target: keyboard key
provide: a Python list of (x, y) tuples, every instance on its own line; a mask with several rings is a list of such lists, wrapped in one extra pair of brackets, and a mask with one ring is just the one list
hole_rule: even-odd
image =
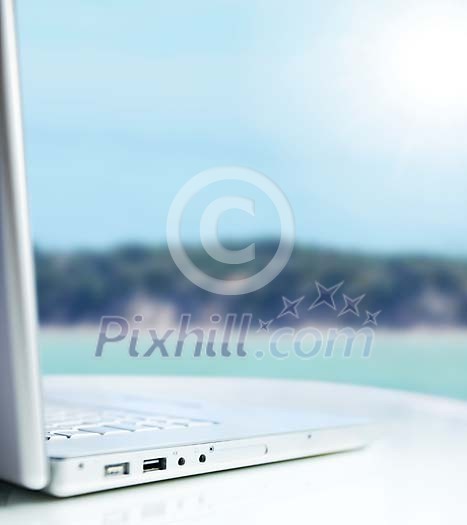
[(149, 419), (143, 424), (152, 424), (157, 426), (159, 425), (163, 427), (172, 426), (187, 427), (188, 425), (188, 420), (186, 423), (185, 421), (181, 422), (174, 420), (161, 420)]
[(80, 429), (79, 430), (84, 432), (95, 433), (103, 435), (114, 434), (118, 434), (128, 432), (128, 430), (109, 427), (107, 426), (94, 426), (92, 427), (80, 427)]
[(83, 417), (80, 422), (80, 425), (88, 425), (98, 423), (102, 423), (103, 419), (99, 416), (85, 416), (87, 417)]
[(59, 430), (54, 430), (53, 434), (75, 439), (80, 438), (95, 437), (99, 434), (95, 433), (93, 434), (90, 432), (83, 432), (79, 430), (73, 429), (61, 429)]
[(117, 423), (115, 424), (109, 425), (113, 428), (120, 429), (132, 432), (149, 431), (154, 431), (161, 430), (161, 427), (157, 427), (152, 425), (147, 425), (127, 423)]
[(56, 440), (66, 440), (68, 436), (55, 434), (47, 432), (46, 431), (45, 438), (47, 441)]
[(213, 424), (213, 422), (207, 421), (203, 421), (199, 420), (199, 421), (194, 420), (189, 423), (190, 428), (191, 427), (208, 426), (214, 425)]
[(173, 423), (167, 423), (169, 424), (165, 424), (163, 427), (164, 430), (173, 429), (183, 429), (188, 428), (189, 425), (187, 424)]

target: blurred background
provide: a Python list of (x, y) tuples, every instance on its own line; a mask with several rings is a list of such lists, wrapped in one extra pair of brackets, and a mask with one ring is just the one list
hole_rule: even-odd
[[(461, 1), (393, 0), (326, 1), (296, 0), (100, 1), (18, 0), (20, 44), (27, 156), (40, 311), (42, 367), (48, 373), (200, 374), (329, 380), (419, 391), (467, 399), (467, 220), (465, 209), (467, 190), (467, 67), (467, 5)], [(295, 213), (297, 232), (295, 248), (287, 267), (266, 288), (241, 296), (217, 296), (196, 287), (179, 272), (168, 251), (165, 231), (168, 208), (182, 185), (203, 170), (228, 165), (249, 167), (267, 175), (284, 191)], [(160, 330), (177, 325), (180, 313), (189, 312), (200, 326), (209, 326), (211, 314), (251, 312), (255, 323), (275, 317), (282, 307), (282, 295), (293, 300), (304, 295), (299, 319), (284, 319), (298, 325), (361, 327), (366, 313), (380, 311), (372, 355), (310, 359), (200, 358), (129, 358), (126, 345), (117, 346), (98, 359), (94, 355), (101, 316), (144, 314), (145, 323)], [(277, 249), (279, 218), (269, 199), (246, 183), (216, 184), (197, 195), (185, 213), (181, 234), (195, 264), (208, 274), (229, 279), (252, 274), (266, 265)], [(199, 217), (209, 202), (225, 194), (245, 193), (256, 202), (255, 218), (236, 210), (223, 214), (218, 232), (224, 244), (240, 248), (255, 242), (256, 260), (234, 267), (213, 261), (199, 242)], [(328, 287), (345, 281), (335, 298), (338, 312), (344, 306), (343, 293), (353, 298), (365, 294), (359, 306), (360, 316), (340, 316), (326, 306), (307, 311), (318, 295), (315, 280)], [(257, 348), (267, 335), (254, 325), (249, 342)]]

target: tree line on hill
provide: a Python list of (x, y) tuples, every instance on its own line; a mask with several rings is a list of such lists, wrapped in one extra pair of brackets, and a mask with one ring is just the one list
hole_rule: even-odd
[[(45, 324), (97, 323), (103, 315), (129, 315), (136, 300), (143, 298), (147, 306), (153, 304), (155, 316), (161, 304), (169, 305), (177, 314), (188, 312), (201, 321), (211, 313), (248, 313), (265, 320), (275, 317), (281, 309), (283, 296), (292, 300), (305, 295), (301, 305), (301, 321), (308, 319), (321, 323), (362, 325), (366, 311), (381, 311), (378, 320), (379, 325), (394, 328), (421, 326), (467, 326), (467, 260), (401, 255), (385, 256), (341, 251), (309, 246), (297, 245), (287, 266), (271, 283), (259, 291), (239, 296), (217, 296), (200, 289), (185, 278), (174, 264), (167, 248), (163, 246), (125, 245), (106, 250), (82, 250), (59, 252), (35, 249), (40, 321)], [(241, 269), (219, 264), (212, 260), (201, 247), (192, 247), (189, 251), (190, 258), (204, 271), (218, 278), (234, 279), (240, 275), (252, 274), (267, 264), (278, 246), (273, 242), (266, 242), (256, 246), (256, 259)], [(327, 287), (344, 282), (335, 297), (336, 311), (324, 304), (310, 312), (307, 308), (317, 296), (316, 281)], [(337, 313), (343, 305), (343, 293), (352, 298), (366, 294), (359, 306), (360, 317), (350, 314), (338, 317)]]

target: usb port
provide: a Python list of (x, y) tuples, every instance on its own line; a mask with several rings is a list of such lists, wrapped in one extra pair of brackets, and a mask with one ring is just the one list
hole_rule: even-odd
[(165, 470), (166, 468), (166, 458), (156, 458), (154, 459), (148, 459), (143, 461), (143, 472), (148, 472), (160, 470)]
[(125, 463), (116, 464), (110, 465), (106, 465), (104, 468), (104, 473), (106, 477), (109, 476), (119, 476), (128, 475), (129, 473), (129, 463), (127, 462)]

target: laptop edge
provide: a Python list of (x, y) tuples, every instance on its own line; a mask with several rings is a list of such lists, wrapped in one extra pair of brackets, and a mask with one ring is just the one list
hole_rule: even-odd
[(32, 250), (30, 238), (24, 158), (21, 107), (14, 5), (13, 0), (0, 0), (0, 214), (0, 413), (2, 420), (0, 427), (0, 450), (9, 452), (0, 456), (0, 478), (34, 489), (41, 489), (48, 483), (48, 470), (43, 435), (42, 400), (37, 345), (36, 291), (35, 287)]

